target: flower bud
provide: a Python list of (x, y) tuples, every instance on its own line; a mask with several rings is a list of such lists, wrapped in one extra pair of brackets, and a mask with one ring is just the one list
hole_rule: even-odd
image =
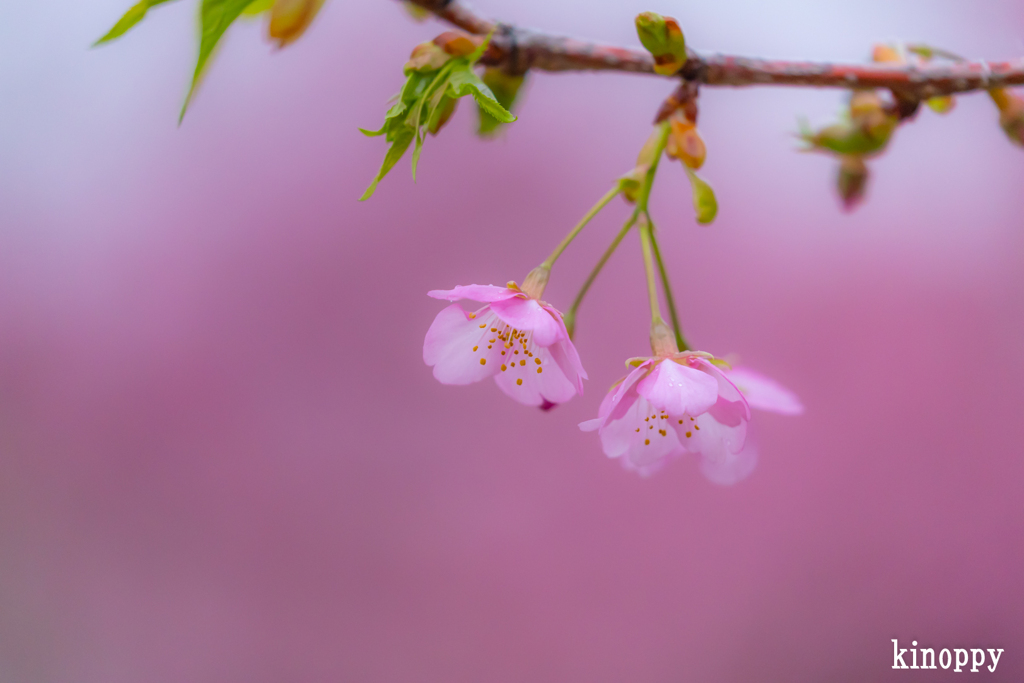
[(691, 184), (693, 203), (696, 215), (697, 222), (703, 224), (709, 224), (716, 218), (718, 208), (717, 200), (711, 186), (688, 168), (685, 168)]
[(1000, 125), (1010, 140), (1016, 144), (1024, 146), (1024, 100), (1002, 88), (989, 90), (990, 95), (1000, 112)]
[(905, 61), (903, 57), (897, 49), (889, 45), (881, 44), (877, 44), (873, 47), (872, 56), (872, 61), (878, 63), (894, 63), (899, 64)]
[(841, 159), (837, 177), (837, 189), (845, 210), (850, 211), (863, 199), (864, 193), (869, 175), (869, 171), (861, 156), (846, 156)]
[(666, 152), (669, 157), (677, 159), (690, 168), (696, 170), (702, 166), (706, 157), (706, 148), (704, 143), (696, 129), (695, 125), (684, 116), (681, 111), (676, 111), (669, 120), (671, 128), (666, 147)]
[(435, 38), (432, 42), (443, 49), (444, 52), (455, 57), (462, 57), (472, 54), (481, 43), (480, 39), (475, 39), (467, 34), (460, 31), (446, 31)]
[(303, 35), (322, 7), (324, 0), (275, 0), (271, 11), (268, 29), (270, 38), (277, 41), (279, 47), (283, 47), (293, 42)]
[(899, 121), (899, 117), (887, 111), (880, 97), (874, 91), (856, 91), (851, 95), (848, 120), (828, 126), (816, 132), (806, 130), (801, 133), (801, 137), (814, 148), (825, 150), (841, 155), (871, 155), (882, 151), (888, 142)]
[(880, 97), (875, 91), (869, 90), (859, 90), (851, 93), (849, 103), (849, 107), (850, 117), (854, 119), (862, 119), (884, 113), (884, 105)]
[(933, 111), (939, 114), (945, 114), (951, 111), (955, 105), (955, 98), (949, 94), (945, 96), (939, 96), (930, 98), (926, 100), (926, 105)]
[(655, 72), (661, 75), (672, 75), (679, 71), (687, 59), (685, 40), (682, 32), (676, 20), (670, 17), (665, 17), (653, 12), (644, 12), (637, 16), (635, 22), (638, 36), (642, 44), (653, 55), (655, 63), (654, 68)]
[(636, 203), (645, 176), (650, 167), (646, 165), (642, 165), (636, 167), (618, 179), (625, 200), (631, 203)]
[(411, 72), (417, 72), (424, 73), (434, 71), (441, 68), (451, 57), (440, 47), (432, 41), (428, 41), (417, 45), (414, 47), (409, 60), (404, 66), (404, 70), (407, 75)]

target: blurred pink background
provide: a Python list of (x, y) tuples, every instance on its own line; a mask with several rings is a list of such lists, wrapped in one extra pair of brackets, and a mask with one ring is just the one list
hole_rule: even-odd
[[(437, 23), (415, 24), (391, 1), (332, 2), (300, 44), (274, 55), (256, 22), (233, 28), (181, 129), (174, 126), (194, 56), (194, 3), (164, 5), (115, 46), (86, 49), (128, 6), (127, 0), (9, 4), (0, 28), (0, 680), (16, 682), (543, 681), (819, 681), (947, 680), (951, 672), (892, 672), (892, 637), (936, 647), (1006, 648), (993, 681), (1024, 678), (1024, 517), (1021, 512), (1024, 385), (1023, 152), (1004, 139), (988, 98), (969, 95), (945, 118), (924, 110), (876, 163), (866, 206), (843, 215), (832, 192), (832, 161), (793, 152), (797, 115), (826, 123), (841, 106), (839, 92), (790, 89), (704, 90), (700, 122), (722, 211), (712, 228), (694, 224), (684, 175), (675, 163), (657, 178), (654, 208), (690, 339), (717, 355), (732, 353), (795, 389), (809, 408), (802, 418), (757, 415), (761, 462), (754, 476), (729, 489), (711, 484), (686, 460), (645, 481), (603, 457), (596, 436), (578, 432), (630, 356), (645, 354), (647, 314), (638, 245), (629, 238), (582, 307), (576, 340), (591, 378), (586, 395), (547, 414), (514, 404), (489, 383), (461, 388), (438, 385), (420, 359), (423, 334), (442, 305), (424, 296), (428, 289), (521, 279), (632, 162), (669, 84), (648, 76), (535, 74), (514, 125), (496, 142), (477, 141), (468, 105), (424, 151), (416, 185), (404, 159), (368, 203), (356, 201), (384, 155), (383, 143), (356, 130), (378, 126), (411, 46), (442, 31)], [(633, 46), (632, 15), (648, 8), (677, 16), (696, 49), (783, 58), (862, 60), (878, 39), (922, 40), (975, 57), (1002, 59), (1024, 54), (1024, 13), (1015, 2), (615, 2), (479, 0), (481, 13), (525, 25)], [(561, 259), (545, 298), (564, 308), (627, 212), (617, 201)]]

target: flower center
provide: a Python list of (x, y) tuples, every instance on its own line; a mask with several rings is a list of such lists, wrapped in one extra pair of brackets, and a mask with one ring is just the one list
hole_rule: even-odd
[[(520, 330), (505, 323), (495, 314), (491, 313), (478, 323), (481, 333), (477, 344), (472, 347), (473, 353), (478, 354), (480, 365), (486, 365), (489, 359), (500, 363), (500, 372), (517, 374), (516, 385), (522, 386), (527, 373), (543, 374), (544, 361), (534, 353), (537, 349), (532, 339), (532, 330)], [(477, 313), (471, 313), (471, 319), (477, 319)]]

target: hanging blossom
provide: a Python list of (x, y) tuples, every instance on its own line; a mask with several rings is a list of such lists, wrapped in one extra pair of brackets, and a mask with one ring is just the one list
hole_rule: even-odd
[(491, 377), (503, 392), (520, 403), (547, 408), (562, 403), (583, 392), (583, 381), (587, 376), (559, 311), (539, 298), (547, 281), (547, 269), (536, 269), (527, 278), (522, 288), (511, 282), (505, 287), (486, 285), (458, 286), (450, 290), (428, 291), (428, 296), (453, 302), (463, 299), (485, 304), (474, 311), (466, 311), (456, 302), (439, 313), (426, 334), (423, 352), (424, 363), (433, 367), (433, 376), (443, 384), (466, 385)]
[(626, 469), (648, 477), (670, 461), (687, 453), (699, 455), (701, 472), (711, 481), (727, 485), (743, 479), (753, 471), (758, 457), (756, 446), (747, 436), (751, 407), (792, 415), (802, 412), (803, 406), (794, 394), (769, 378), (747, 369), (728, 369), (727, 364), (704, 352), (678, 351), (667, 330), (656, 324), (652, 336), (655, 357), (630, 359), (631, 372), (608, 392), (601, 404), (598, 418), (579, 424), (582, 431), (598, 431), (605, 454), (611, 458), (619, 458)]
[(625, 468), (646, 475), (654, 473), (670, 460), (689, 452), (716, 463), (732, 462), (744, 447), (750, 411), (746, 398), (712, 361), (714, 357), (707, 353), (686, 351), (652, 357), (631, 359), (632, 371), (608, 392), (599, 409), (599, 418), (579, 424), (582, 431), (598, 431), (606, 455), (611, 458), (620, 458)]

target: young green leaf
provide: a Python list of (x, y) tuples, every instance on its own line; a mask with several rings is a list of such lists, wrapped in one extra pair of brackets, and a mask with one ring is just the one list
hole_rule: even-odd
[(386, 155), (381, 168), (369, 186), (360, 198), (360, 201), (366, 200), (372, 196), (379, 182), (391, 169), (403, 155), (415, 137), (415, 131), (411, 128), (403, 126), (393, 142)]
[[(510, 112), (525, 79), (524, 75), (509, 75), (502, 68), (486, 68), (481, 80), (491, 89), (500, 105)], [(479, 121), (478, 134), (484, 137), (494, 135), (503, 124), (486, 112), (482, 107), (478, 106)]]
[(274, 4), (274, 0), (252, 0), (251, 4), (247, 6), (243, 12), (244, 15), (249, 16), (256, 16), (270, 10)]
[(717, 214), (718, 207), (715, 195), (710, 185), (687, 167), (686, 170), (692, 187), (693, 197), (693, 203), (696, 214), (697, 221), (702, 224), (709, 224), (714, 220)]
[(489, 87), (474, 73), (468, 61), (458, 64), (454, 64), (448, 82), (449, 91), (453, 97), (459, 98), (468, 95), (472, 95), (477, 104), (488, 114), (501, 123), (508, 123), (516, 121), (516, 117), (503, 107)]
[(200, 9), (200, 42), (198, 58), (191, 85), (181, 111), (179, 124), (183, 119), (189, 104), (209, 59), (218, 43), (227, 29), (254, 0), (203, 0)]
[(140, 0), (137, 4), (133, 5), (115, 24), (108, 32), (93, 44), (94, 47), (111, 41), (121, 36), (137, 24), (144, 18), (151, 7), (168, 2), (173, 0)]

